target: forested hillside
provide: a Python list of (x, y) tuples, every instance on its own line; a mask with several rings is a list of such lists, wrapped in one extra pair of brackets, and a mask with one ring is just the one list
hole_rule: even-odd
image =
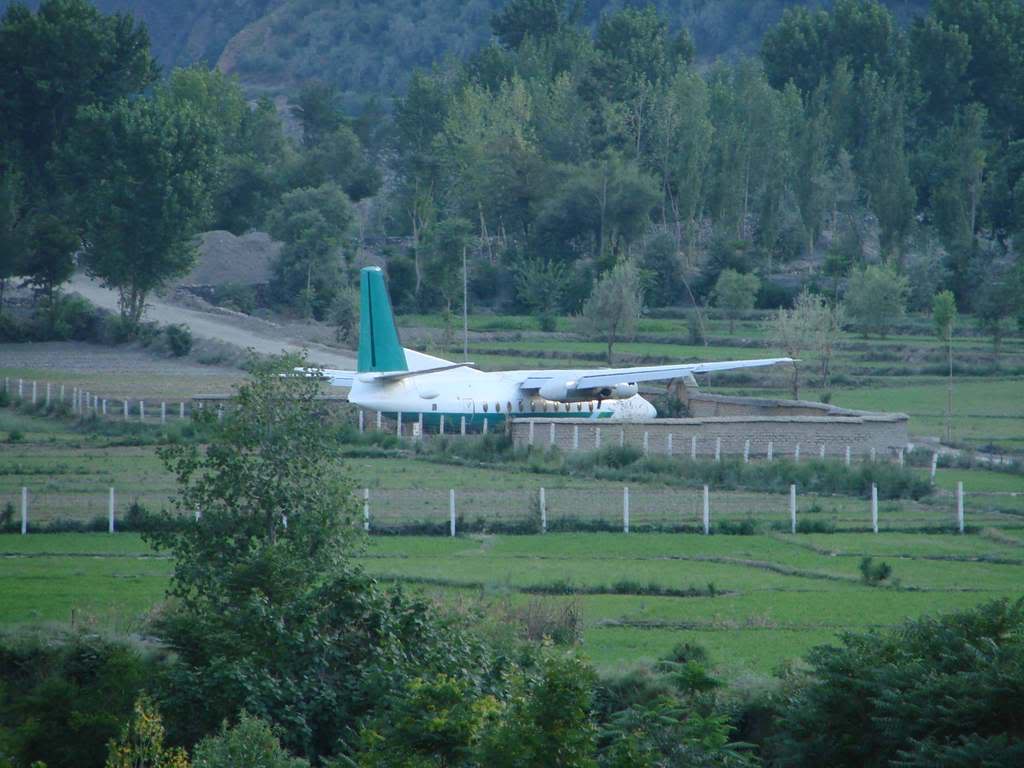
[[(404, 91), (414, 68), (427, 68), (448, 56), (461, 60), (486, 45), (492, 35), (490, 19), (508, 0), (238, 0), (93, 0), (101, 11), (130, 10), (147, 25), (154, 54), (165, 69), (201, 61), (237, 75), (249, 93), (285, 93), (312, 78), (336, 85), (349, 108), (359, 108), (372, 96), (386, 101)], [(766, 30), (778, 21), (786, 7), (830, 8), (835, 0), (649, 0), (674, 31), (687, 28), (695, 41), (698, 60), (705, 63), (721, 56), (755, 53)], [(573, 12), (578, 23), (594, 29), (602, 16), (629, 7), (644, 7), (648, 0), (579, 0)], [(927, 9), (927, 0), (884, 0), (901, 24)], [(11, 1), (0, 0), (0, 12)], [(36, 8), (39, 0), (31, 0), (25, 4)]]

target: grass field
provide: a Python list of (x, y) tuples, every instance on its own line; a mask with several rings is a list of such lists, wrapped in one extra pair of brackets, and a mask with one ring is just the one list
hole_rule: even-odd
[[(967, 607), (995, 597), (1017, 597), (1024, 591), (1024, 544), (981, 536), (889, 534), (734, 536), (575, 534), (442, 538), (398, 537), (370, 538), (361, 560), (365, 568), (385, 581), (400, 581), (441, 600), (495, 612), (536, 601), (577, 603), (583, 619), (583, 650), (605, 670), (656, 658), (682, 640), (705, 644), (717, 669), (730, 678), (748, 671), (765, 672), (846, 630), (892, 625), (907, 617)], [(0, 591), (0, 624), (67, 622), (128, 631), (138, 628), (149, 611), (161, 600), (172, 563), (153, 555), (135, 534), (54, 534), (31, 536), (0, 536), (4, 590)], [(867, 587), (859, 579), (859, 558), (870, 555), (889, 563), (900, 587)], [(653, 587), (692, 591), (699, 596), (675, 597), (610, 592), (642, 592)], [(590, 593), (538, 597), (532, 591), (552, 588)]]

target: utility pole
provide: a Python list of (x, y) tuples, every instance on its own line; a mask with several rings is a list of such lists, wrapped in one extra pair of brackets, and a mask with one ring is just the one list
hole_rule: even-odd
[(467, 267), (466, 248), (464, 245), (462, 254), (463, 266), (463, 326), (464, 336), (464, 361), (468, 361), (468, 286)]

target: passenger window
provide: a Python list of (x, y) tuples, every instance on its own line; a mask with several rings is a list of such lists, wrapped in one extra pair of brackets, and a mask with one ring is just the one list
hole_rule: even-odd
[(486, 413), (488, 410), (488, 404), (485, 402), (482, 407), (483, 407), (483, 411)]
[(512, 412), (512, 407), (511, 402), (506, 401), (506, 411), (510, 413)]
[(499, 413), (501, 412), (501, 409), (500, 402), (496, 402), (495, 405), (495, 411)]

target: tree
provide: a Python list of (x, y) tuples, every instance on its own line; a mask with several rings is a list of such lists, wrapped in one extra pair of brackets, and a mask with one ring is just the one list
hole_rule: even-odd
[(27, 266), (29, 281), (43, 294), (50, 322), (53, 322), (57, 308), (56, 288), (67, 281), (74, 272), (73, 252), (79, 245), (81, 241), (67, 222), (52, 214), (41, 214), (34, 217), (32, 230), (30, 234), (33, 250), (33, 255)]
[(382, 589), (351, 560), (361, 533), (352, 523), (357, 509), (352, 480), (338, 467), (342, 445), (335, 423), (319, 399), (321, 376), (282, 375), (304, 365), (304, 359), (284, 358), (250, 364), (251, 379), (240, 386), (220, 421), (210, 413), (200, 421), (207, 443), (163, 447), (159, 455), (179, 483), (173, 510), (156, 516), (145, 539), (174, 557), (169, 594), (175, 598), (156, 622), (155, 633), (177, 656), (159, 682), (161, 707), (183, 741), (192, 741), (217, 730), (225, 719), (234, 722), (243, 710), (278, 727), (283, 746), (295, 755), (324, 761), (351, 739), (353, 725), (368, 719), (389, 692), (404, 689), (409, 679), (440, 674), (489, 676), (491, 663), (481, 646), (459, 629), (439, 620), (425, 600)]
[(302, 142), (305, 147), (315, 147), (326, 137), (335, 132), (343, 123), (344, 119), (340, 103), (340, 95), (335, 85), (317, 81), (312, 81), (304, 85), (295, 99), (289, 103), (291, 112), (301, 125), (303, 130)]
[(624, 259), (600, 277), (583, 307), (583, 318), (589, 329), (607, 342), (607, 362), (612, 365), (613, 344), (619, 339), (626, 337), (635, 332), (642, 308), (642, 295), (641, 274), (635, 263)]
[(60, 160), (64, 181), (79, 189), (78, 215), (84, 235), (84, 263), (88, 272), (119, 292), (121, 316), (132, 328), (139, 325), (148, 295), (189, 270), (195, 259), (194, 237), (209, 218), (218, 156), (215, 130), (210, 120), (187, 103), (176, 102), (166, 88), (160, 88), (152, 98), (119, 101), (109, 111), (95, 105), (81, 109), (72, 137), (62, 150)]
[(908, 287), (906, 278), (899, 274), (891, 267), (871, 265), (864, 268), (856, 270), (851, 275), (844, 299), (850, 318), (865, 337), (873, 333), (885, 338), (895, 322), (904, 317)]
[(506, 48), (518, 49), (527, 37), (537, 39), (556, 34), (567, 20), (563, 13), (564, 2), (560, 0), (513, 0), (491, 18), (491, 27), (495, 35)]
[[(0, 20), (0, 101), (4, 115), (0, 123), (0, 146), (7, 156), (0, 171), (0, 184), (6, 185), (14, 177), (20, 178), (20, 192), (14, 199), (13, 216), (7, 221), (24, 257), (21, 272), (38, 276), (47, 293), (70, 276), (71, 253), (80, 246), (77, 238), (55, 238), (55, 219), (68, 226), (79, 206), (77, 186), (63, 186), (55, 157), (67, 140), (81, 109), (89, 105), (109, 106), (126, 96), (138, 93), (156, 80), (159, 68), (150, 54), (148, 32), (128, 14), (103, 15), (85, 0), (43, 0), (34, 14), (24, 3), (8, 4)], [(59, 254), (52, 251), (58, 244), (68, 250)], [(59, 276), (59, 283), (49, 282)]]
[(0, 317), (4, 310), (4, 295), (8, 280), (22, 272), (22, 267), (25, 261), (25, 247), (26, 235), (23, 228), (19, 227), (19, 220), (21, 200), (24, 193), (22, 175), (13, 164), (0, 152)]
[(1012, 766), (1024, 759), (1024, 747), (1015, 736), (1020, 730), (1019, 722), (1006, 706), (1008, 688), (1019, 690), (1024, 649), (1018, 638), (1024, 627), (1024, 601), (992, 600), (972, 610), (906, 621), (893, 629), (843, 634), (838, 643), (816, 647), (808, 655), (809, 675), (791, 677), (775, 719), (777, 729), (767, 745), (767, 763), (800, 768), (825, 765), (844, 768), (901, 764), (914, 767), (983, 765)]
[(556, 319), (565, 290), (567, 279), (564, 265), (554, 261), (545, 262), (539, 258), (528, 258), (520, 261), (513, 268), (517, 298), (536, 316), (542, 331), (555, 331)]
[(841, 336), (846, 320), (845, 306), (840, 302), (827, 303), (823, 298), (819, 296), (819, 315), (816, 321), (813, 339), (814, 348), (819, 360), (822, 385), (826, 392), (831, 392), (831, 364), (835, 345)]
[(331, 182), (318, 187), (297, 189), (283, 195), (278, 205), (268, 214), (267, 223), (269, 234), (285, 243), (274, 266), (275, 275), (274, 292), (280, 301), (299, 304), (305, 317), (322, 318), (331, 305), (340, 287), (342, 259), (338, 251), (354, 220), (351, 204), (343, 191)]
[(132, 719), (125, 726), (118, 741), (112, 740), (109, 746), (109, 755), (104, 768), (189, 768), (187, 753), (180, 747), (164, 747), (165, 730), (159, 713), (154, 704), (146, 695), (136, 701)]
[(218, 734), (206, 737), (195, 746), (191, 768), (238, 768), (242, 766), (249, 768), (308, 768), (309, 764), (305, 759), (291, 757), (282, 747), (267, 722), (243, 712), (237, 724), (230, 727), (225, 722)]
[(757, 294), (760, 288), (760, 281), (756, 275), (740, 273), (732, 269), (724, 269), (719, 275), (712, 292), (712, 296), (715, 306), (725, 310), (729, 318), (729, 334), (733, 334), (736, 317), (743, 312), (753, 308)]
[(932, 312), (935, 332), (940, 341), (946, 346), (948, 366), (948, 375), (946, 421), (946, 442), (951, 441), (951, 428), (953, 388), (952, 335), (953, 327), (957, 318), (957, 308), (955, 298), (951, 291), (946, 290), (935, 294), (932, 304)]
[(320, 137), (316, 144), (307, 149), (296, 169), (295, 187), (316, 187), (328, 182), (332, 182), (343, 189), (352, 201), (357, 202), (376, 193), (381, 185), (379, 172), (367, 156), (362, 144), (352, 129), (346, 125), (340, 125), (333, 131)]
[[(822, 321), (822, 304), (821, 299), (804, 290), (797, 298), (792, 309), (780, 308), (768, 329), (769, 334), (775, 344), (783, 349), (786, 355), (798, 361), (804, 350), (810, 348), (814, 343), (816, 332)], [(794, 361), (791, 379), (792, 399), (799, 399), (799, 372), (798, 363)]]
[(1007, 332), (1006, 321), (1018, 315), (1024, 305), (1024, 266), (1010, 264), (990, 264), (974, 294), (974, 309), (977, 322), (981, 330), (992, 338), (993, 350), (993, 365), (998, 367), (1002, 341)]
[(452, 332), (453, 305), (461, 305), (464, 279), (463, 266), (468, 250), (473, 247), (474, 240), (472, 223), (462, 218), (454, 217), (438, 223), (429, 229), (424, 237), (423, 246), (425, 261), (425, 271), (429, 286), (440, 294), (444, 302), (444, 312), (446, 335), (446, 343), (450, 344)]

